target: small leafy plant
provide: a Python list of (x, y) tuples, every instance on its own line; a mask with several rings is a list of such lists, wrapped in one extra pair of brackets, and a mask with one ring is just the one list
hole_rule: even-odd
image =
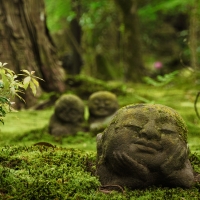
[[(24, 73), (16, 75), (14, 71), (7, 68), (4, 66), (8, 64), (0, 62), (0, 121), (4, 124), (3, 116), (4, 117), (5, 117), (7, 113), (8, 113), (14, 110), (11, 105), (15, 102), (11, 102), (11, 98), (17, 97), (24, 101), (25, 101), (20, 95), (20, 93), (24, 93), (24, 89), (25, 90), (30, 86), (32, 92), (35, 96), (39, 84), (37, 80), (38, 79), (43, 80), (34, 75), (35, 71), (21, 70)], [(20, 79), (16, 79), (20, 76), (24, 77), (23, 78), (19, 80)]]
[(178, 73), (178, 71), (175, 71), (164, 75), (163, 76), (159, 75), (155, 78), (157, 79), (155, 80), (149, 77), (144, 77), (144, 81), (148, 84), (158, 87), (164, 86), (173, 81)]

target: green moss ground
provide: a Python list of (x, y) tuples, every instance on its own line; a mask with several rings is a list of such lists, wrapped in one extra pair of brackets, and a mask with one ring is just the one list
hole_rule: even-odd
[[(31, 199), (37, 200), (44, 199), (67, 199), (114, 199), (143, 199), (147, 200), (168, 199), (199, 199), (200, 197), (199, 191), (200, 187), (200, 183), (189, 189), (152, 187), (142, 190), (135, 190), (131, 191), (126, 189), (120, 192), (111, 192), (110, 194), (106, 194), (100, 191), (100, 184), (97, 177), (95, 177), (95, 162), (96, 156), (95, 152), (88, 152), (75, 149), (70, 149), (59, 147), (49, 147), (36, 145), (38, 146), (6, 146), (0, 148), (0, 158), (1, 162), (0, 169), (0, 199), (20, 199), (24, 200)], [(193, 166), (198, 168), (200, 162), (200, 158), (195, 153), (191, 158)]]
[[(47, 133), (48, 120), (53, 112), (53, 107), (40, 111), (28, 110), (24, 110), (17, 113), (9, 113), (5, 119), (5, 125), (0, 125), (0, 199), (96, 199), (143, 199), (147, 200), (152, 199), (200, 199), (199, 191), (200, 185), (198, 184), (190, 189), (152, 187), (144, 190), (124, 191), (124, 193), (114, 192), (110, 194), (105, 194), (99, 191), (100, 184), (95, 174), (96, 138), (89, 133), (80, 133), (75, 137), (71, 137), (60, 139), (55, 139)], [(127, 93), (118, 95), (118, 99), (120, 107), (134, 103), (157, 103), (169, 106), (178, 111), (186, 122), (189, 131), (188, 142), (191, 152), (191, 161), (196, 171), (200, 172), (200, 121), (197, 117), (194, 108), (194, 102), (200, 85), (192, 79), (184, 80), (180, 78), (169, 84), (161, 87), (152, 86), (145, 84), (128, 84), (124, 87)], [(39, 142), (47, 142), (55, 147), (51, 147), (38, 145), (33, 145)], [(198, 104), (200, 112), (200, 99)]]

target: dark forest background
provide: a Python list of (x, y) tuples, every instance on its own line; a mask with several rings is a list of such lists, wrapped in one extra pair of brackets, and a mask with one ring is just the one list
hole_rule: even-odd
[(61, 0), (56, 1), (46, 0), (47, 24), (57, 47), (59, 57), (63, 59), (65, 68), (68, 74), (74, 74), (83, 73), (100, 79), (107, 80), (113, 79), (129, 81), (133, 82), (142, 81), (144, 76), (148, 76), (155, 77), (158, 73), (161, 74), (169, 73), (179, 69), (190, 67), (194, 70), (198, 70), (199, 62), (199, 18), (200, 10), (198, 1), (171, 0), (166, 2), (162, 0), (146, 0), (142, 1), (132, 0), (95, 1), (85, 0), (80, 1), (74, 0), (63, 1)]
[(69, 0), (0, 0), (0, 67), (7, 63), (6, 67), (18, 74), (23, 70), (34, 71), (40, 86), (37, 91), (37, 95), (33, 96), (30, 88), (20, 95), (26, 102), (22, 101), (18, 98), (14, 99), (15, 105), (11, 105), (20, 112), (10, 112), (7, 116), (1, 106), (12, 100), (4, 98), (2, 83), (0, 87), (0, 122), (5, 116), (5, 124), (0, 126), (0, 199), (115, 199), (137, 199), (141, 200), (174, 199), (200, 199), (200, 185), (198, 181), (189, 189), (161, 187), (152, 187), (142, 190), (127, 190), (111, 192), (104, 190), (95, 174), (96, 166), (96, 135), (90, 132), (77, 132), (76, 136), (58, 137), (49, 134), (48, 129), (49, 121), (54, 111), (55, 101), (63, 94), (76, 94), (83, 100), (85, 107), (84, 119), (86, 123), (89, 117), (88, 106), (88, 98), (94, 92), (102, 90), (110, 91), (116, 94), (120, 108), (129, 104), (145, 103), (166, 105), (178, 111), (186, 123), (188, 131), (189, 158), (196, 174), (200, 174), (200, 141), (199, 136), (200, 120), (200, 96), (199, 88), (200, 82), (200, 0)]
[[(160, 75), (164, 76), (165, 74), (177, 73), (185, 75), (193, 73), (195, 76), (195, 80), (199, 80), (200, 48), (200, 24), (199, 19), (200, 15), (199, 0), (171, 0), (167, 1), (161, 0), (113, 0), (109, 1), (91, 0), (59, 0), (55, 1), (51, 0), (20, 0), (14, 1), (0, 0), (1, 5), (0, 10), (0, 37), (1, 41), (0, 52), (0, 59), (2, 63), (6, 62), (17, 73), (22, 69), (35, 70), (37, 76), (45, 80), (40, 83), (42, 91), (48, 92), (57, 92), (62, 93), (68, 89), (66, 84), (72, 84), (71, 76), (78, 75), (82, 75), (86, 77), (91, 77), (105, 81), (120, 81), (123, 83), (134, 83), (154, 80)], [(36, 103), (28, 91), (25, 96), (26, 103), (25, 107), (30, 107)], [(19, 104), (18, 108), (24, 107), (23, 103)]]

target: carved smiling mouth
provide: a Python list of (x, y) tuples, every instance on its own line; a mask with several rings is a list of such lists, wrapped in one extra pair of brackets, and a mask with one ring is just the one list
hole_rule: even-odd
[(98, 108), (98, 111), (104, 112), (107, 111), (105, 107), (100, 108), (102, 107)]
[(162, 149), (162, 147), (158, 142), (154, 141), (149, 141), (145, 139), (140, 139), (142, 138), (135, 140), (134, 143), (138, 145), (137, 146), (140, 151), (153, 153)]
[(98, 113), (102, 115), (107, 115), (108, 113), (108, 109), (104, 107), (99, 107), (98, 109)]

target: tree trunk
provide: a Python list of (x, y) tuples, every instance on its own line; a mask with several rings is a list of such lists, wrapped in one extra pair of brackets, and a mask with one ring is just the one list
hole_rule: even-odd
[(71, 72), (72, 75), (76, 75), (80, 73), (81, 72), (81, 68), (83, 64), (82, 59), (81, 53), (82, 55), (81, 48), (81, 44), (82, 30), (80, 25), (79, 24), (79, 19), (77, 19), (77, 17), (71, 21), (70, 26), (71, 32), (74, 39), (75, 40), (71, 41), (72, 55), (72, 59), (73, 63), (72, 67)]
[[(9, 64), (8, 67), (12, 69), (17, 73), (22, 69), (27, 69), (36, 72), (36, 76), (37, 76), (45, 80), (44, 82), (40, 82), (41, 88), (47, 92), (52, 91), (63, 92), (65, 87), (62, 72), (56, 54), (56, 50), (54, 46), (48, 31), (46, 24), (46, 19), (44, 5), (44, 0), (0, 0), (0, 43), (1, 41), (0, 50), (0, 62), (5, 62)], [(30, 99), (26, 104), (27, 108), (30, 105)], [(31, 95), (28, 91), (26, 95)]]
[(191, 67), (195, 70), (199, 70), (198, 67), (199, 63), (198, 62), (198, 56), (199, 58), (198, 51), (198, 46), (199, 42), (198, 34), (200, 29), (199, 28), (200, 23), (199, 22), (199, 16), (200, 18), (199, 11), (199, 0), (195, 0), (192, 5), (191, 7), (190, 18), (189, 35), (189, 45), (191, 57)]
[(76, 16), (70, 21), (69, 25), (69, 29), (65, 30), (66, 31), (66, 35), (70, 40), (71, 54), (64, 55), (62, 60), (63, 62), (63, 68), (66, 70), (67, 74), (74, 75), (80, 74), (83, 63), (82, 60), (81, 37), (82, 39), (82, 29), (79, 23), (81, 14), (81, 5), (79, 0), (71, 0), (72, 10), (75, 12)]
[(127, 81), (141, 81), (144, 74), (144, 68), (142, 58), (141, 46), (140, 35), (138, 18), (137, 13), (137, 1), (135, 0), (115, 0), (115, 2), (119, 7), (121, 11), (122, 19), (125, 28), (124, 35), (124, 62), (125, 68), (124, 66), (125, 73), (125, 77)]

